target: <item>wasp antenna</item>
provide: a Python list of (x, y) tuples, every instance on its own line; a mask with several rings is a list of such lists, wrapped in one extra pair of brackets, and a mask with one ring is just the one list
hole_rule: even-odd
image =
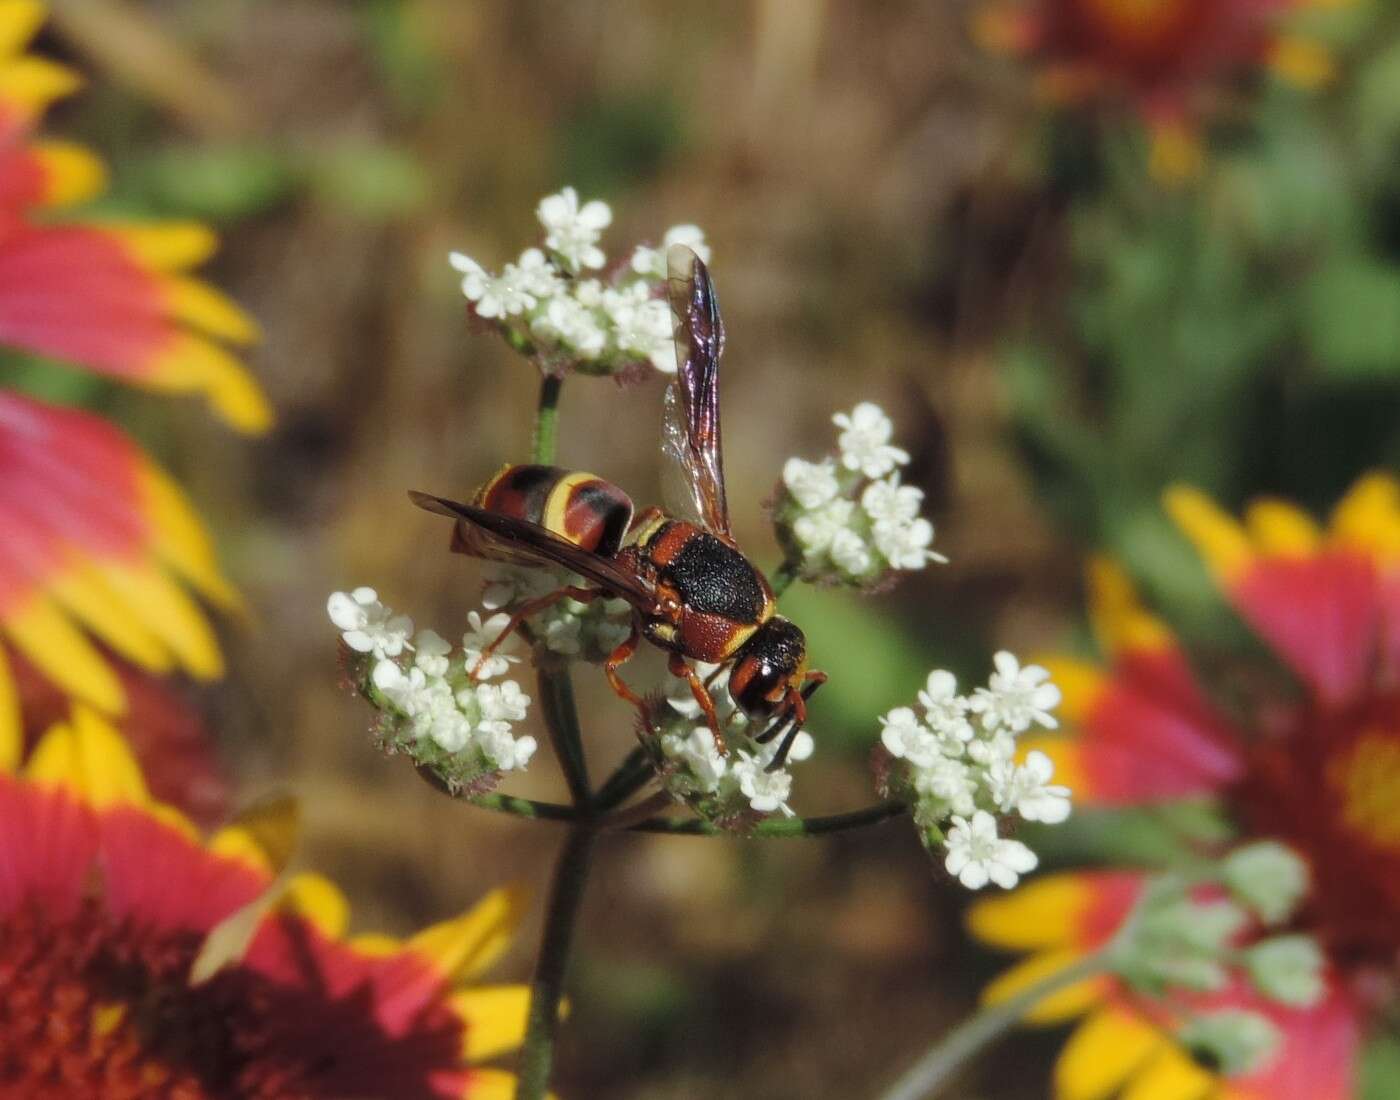
[(799, 723), (793, 722), (790, 729), (784, 738), (773, 760), (765, 769), (765, 773), (772, 773), (782, 768), (801, 728)]

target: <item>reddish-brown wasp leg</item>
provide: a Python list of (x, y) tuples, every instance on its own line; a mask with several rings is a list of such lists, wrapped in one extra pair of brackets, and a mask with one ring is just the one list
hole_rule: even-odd
[(599, 590), (569, 586), (557, 590), (522, 604), (511, 616), (509, 621), (497, 637), (484, 648), (469, 674), (475, 679), (475, 670), (482, 667), (504, 641), (520, 627), (526, 619), (537, 614), (563, 599), (570, 598), (583, 602), (590, 602), (604, 594)]
[(828, 680), (826, 674), (818, 671), (808, 672), (804, 680), (804, 686), (800, 692), (790, 688), (785, 697), (782, 715), (755, 740), (760, 743), (768, 742), (786, 727), (786, 733), (766, 771), (775, 771), (783, 766), (794, 742), (806, 721), (806, 702), (817, 689)]
[(680, 654), (672, 653), (669, 660), (669, 670), (673, 675), (687, 680), (694, 697), (701, 707), (713, 736), (717, 752), (727, 757), (728, 751), (713, 700), (705, 685)]
[(621, 678), (617, 673), (617, 669), (634, 656), (639, 646), (641, 635), (641, 622), (639, 616), (633, 614), (629, 635), (610, 654), (604, 664), (604, 671), (614, 692), (637, 709), (645, 726), (650, 729), (650, 716), (645, 700), (636, 694)]

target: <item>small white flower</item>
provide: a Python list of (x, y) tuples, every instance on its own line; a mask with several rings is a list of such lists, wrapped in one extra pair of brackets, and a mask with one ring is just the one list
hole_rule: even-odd
[(466, 658), (466, 669), (476, 679), (483, 680), (504, 674), (512, 663), (518, 662), (520, 658), (509, 652), (517, 644), (514, 633), (499, 645), (489, 658), (482, 660), (485, 649), (498, 640), (512, 617), (502, 611), (494, 614), (483, 622), (479, 612), (472, 610), (468, 616), (469, 630), (463, 634), (462, 643)]
[(737, 780), (741, 791), (754, 811), (761, 813), (770, 813), (778, 809), (786, 816), (794, 816), (794, 811), (785, 803), (791, 792), (792, 778), (786, 770), (767, 772), (761, 759), (741, 750), (737, 750), (738, 759), (731, 767), (732, 773)]
[(476, 701), (483, 722), (514, 722), (524, 720), (530, 703), (530, 697), (524, 694), (517, 683), (513, 681), (504, 681), (499, 684), (484, 683), (476, 686)]
[(999, 729), (992, 731), (981, 731), (966, 745), (966, 753), (969, 758), (983, 767), (990, 768), (998, 763), (1013, 760), (1015, 753), (1015, 737), (1005, 729)]
[(793, 533), (808, 557), (814, 557), (827, 552), (838, 535), (847, 529), (855, 508), (854, 502), (843, 499), (837, 499), (819, 508), (802, 514), (793, 523)]
[(951, 672), (939, 669), (931, 672), (927, 678), (925, 690), (918, 693), (919, 704), (924, 708), (927, 722), (931, 729), (953, 740), (964, 742), (970, 741), (975, 733), (966, 718), (969, 703), (967, 699), (957, 693), (957, 679)]
[(567, 347), (582, 356), (591, 358), (601, 355), (607, 344), (607, 334), (595, 311), (581, 303), (575, 296), (559, 295), (549, 300), (544, 312), (531, 322), (531, 331)]
[(861, 506), (874, 523), (907, 524), (918, 517), (924, 494), (918, 487), (901, 485), (897, 473), (888, 478), (871, 482), (861, 495)]
[(406, 673), (395, 661), (381, 658), (375, 665), (371, 674), (371, 681), (376, 689), (398, 710), (410, 716), (417, 711), (420, 697), (427, 683), (427, 678), (421, 668), (415, 667)]
[(639, 302), (624, 302), (609, 311), (613, 326), (613, 338), (619, 350), (624, 354), (649, 359), (658, 370), (674, 374), (677, 368), (670, 311), (666, 303), (659, 300), (647, 298)]
[(475, 303), (483, 297), (493, 276), (476, 261), (463, 253), (454, 251), (449, 254), (449, 264), (462, 275), (461, 288), (463, 295), (469, 300)]
[(566, 285), (553, 265), (539, 248), (529, 248), (522, 253), (515, 264), (508, 264), (503, 270), (503, 278), (508, 274), (512, 281), (523, 291), (542, 301), (563, 293)]
[(500, 276), (494, 276), (469, 257), (455, 252), (449, 256), (450, 263), (463, 275), (461, 286), (462, 293), (471, 302), (477, 315), (485, 319), (505, 318), (519, 314), (535, 307), (537, 298), (530, 288), (538, 284), (539, 272), (508, 263)]
[(559, 193), (545, 197), (538, 206), (537, 218), (546, 231), (545, 246), (562, 258), (571, 270), (602, 267), (607, 259), (596, 243), (604, 229), (611, 223), (612, 215), (609, 205), (596, 199), (580, 206), (577, 193), (573, 187), (565, 187)]
[(835, 565), (854, 578), (867, 574), (873, 563), (873, 559), (868, 546), (861, 536), (849, 528), (844, 528), (834, 533), (828, 552)]
[(930, 561), (946, 563), (947, 557), (928, 549), (934, 537), (933, 525), (927, 519), (917, 518), (909, 521), (882, 520), (874, 524), (873, 536), (876, 547), (894, 569), (907, 570), (920, 570)]
[(988, 729), (1003, 727), (1016, 735), (1036, 724), (1053, 730), (1059, 724), (1050, 712), (1062, 700), (1059, 688), (1049, 681), (1049, 671), (1037, 665), (1020, 666), (1016, 656), (1006, 651), (1000, 651), (994, 657), (995, 671), (990, 678), (988, 688), (978, 688), (970, 707), (981, 716)]
[(667, 252), (672, 245), (681, 244), (690, 247), (702, 261), (708, 263), (711, 251), (705, 242), (704, 233), (699, 227), (691, 224), (684, 224), (670, 227), (664, 235), (661, 246), (657, 248), (638, 246), (633, 253), (631, 265), (634, 272), (652, 279), (664, 279), (668, 276), (667, 263)]
[(1020, 876), (1034, 869), (1038, 862), (1034, 853), (1018, 841), (1000, 838), (997, 833), (996, 819), (986, 811), (978, 810), (969, 819), (956, 814), (946, 839), (947, 853), (945, 864), (947, 871), (958, 878), (964, 887), (973, 890), (980, 889), (990, 881), (1005, 889), (1014, 888)]
[(550, 620), (545, 627), (544, 638), (545, 645), (550, 651), (566, 656), (576, 656), (582, 651), (582, 621), (576, 616), (564, 614)]
[(795, 457), (787, 460), (783, 468), (782, 479), (788, 491), (801, 508), (808, 510), (817, 509), (835, 499), (840, 491), (834, 464), (829, 458), (819, 463), (811, 463)]
[(972, 770), (960, 760), (944, 756), (935, 759), (929, 766), (918, 769), (914, 774), (914, 786), (926, 811), (932, 811), (933, 817), (940, 820), (950, 814), (971, 815), (976, 807), (977, 786)]
[(415, 652), (414, 663), (426, 676), (441, 677), (445, 675), (449, 666), (450, 644), (438, 634), (430, 629), (422, 629), (415, 635), (413, 646)]
[(712, 732), (706, 726), (696, 726), (683, 738), (675, 733), (663, 737), (663, 748), (668, 757), (683, 765), (697, 792), (709, 794), (716, 791), (727, 770), (726, 759), (717, 752)]
[(1069, 788), (1049, 783), (1053, 775), (1054, 764), (1045, 753), (1033, 749), (1022, 766), (1001, 759), (988, 768), (988, 789), (1003, 813), (1018, 812), (1024, 820), (1060, 824), (1070, 816), (1071, 809)]
[(350, 593), (338, 592), (332, 593), (327, 602), (327, 610), (333, 624), (340, 629), (346, 645), (357, 652), (371, 654), (377, 658), (396, 657), (408, 647), (408, 640), (413, 631), (413, 621), (406, 615), (395, 615), (378, 600), (376, 590), (368, 587), (358, 587)]
[(451, 753), (459, 752), (468, 745), (472, 732), (471, 722), (460, 711), (444, 709), (433, 711), (430, 721), (427, 736), (444, 750)]
[(940, 742), (933, 732), (919, 722), (913, 710), (908, 707), (898, 707), (879, 719), (882, 727), (881, 740), (887, 751), (896, 758), (906, 759), (917, 768), (928, 768), (943, 756)]
[(537, 744), (534, 738), (527, 736), (517, 739), (511, 736), (507, 726), (492, 726), (478, 732), (478, 737), (482, 752), (501, 771), (523, 770), (536, 750)]
[(601, 281), (595, 278), (580, 279), (575, 282), (573, 297), (583, 306), (591, 310), (607, 309), (609, 291), (604, 286)]
[(833, 422), (843, 429), (838, 439), (842, 463), (846, 468), (862, 472), (866, 477), (879, 478), (889, 473), (898, 465), (906, 464), (911, 459), (907, 452), (889, 444), (893, 431), (892, 423), (880, 407), (869, 401), (857, 405), (850, 414), (838, 413), (833, 418)]

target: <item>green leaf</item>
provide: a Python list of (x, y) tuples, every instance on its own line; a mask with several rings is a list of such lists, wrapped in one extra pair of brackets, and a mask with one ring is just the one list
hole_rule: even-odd
[(1320, 367), (1334, 376), (1362, 378), (1400, 374), (1400, 271), (1363, 256), (1347, 254), (1326, 265), (1309, 280), (1305, 294), (1305, 325), (1310, 347)]
[(782, 612), (797, 622), (807, 636), (809, 662), (813, 668), (831, 670), (831, 680), (812, 698), (812, 726), (824, 744), (838, 744), (854, 750), (868, 749), (878, 737), (878, 715), (898, 705), (911, 705), (933, 664), (886, 606), (853, 593), (796, 585), (789, 589), (782, 599)]
[(143, 159), (128, 162), (109, 196), (94, 207), (108, 213), (147, 215), (154, 213), (191, 217), (226, 225), (262, 212), (286, 198), (298, 182), (293, 162), (286, 156), (264, 145), (203, 146), (167, 149)]
[(1382, 1034), (1366, 1045), (1363, 1051), (1358, 1095), (1361, 1100), (1393, 1100), (1400, 1092), (1400, 1036)]
[(411, 153), (382, 144), (349, 142), (337, 146), (308, 162), (310, 186), (316, 195), (345, 214), (367, 223), (383, 223), (410, 215), (421, 206), (428, 194), (429, 181), (422, 165)]
[(1166, 804), (1158, 807), (1115, 810), (1076, 810), (1067, 822), (1054, 826), (1023, 824), (1018, 833), (1039, 855), (1046, 866), (1072, 866), (1086, 863), (1146, 867), (1167, 867), (1191, 862), (1202, 843), (1215, 843), (1230, 836), (1232, 830), (1214, 803), (1202, 800)]

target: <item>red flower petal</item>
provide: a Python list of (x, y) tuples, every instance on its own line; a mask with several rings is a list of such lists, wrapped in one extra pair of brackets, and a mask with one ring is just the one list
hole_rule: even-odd
[(1243, 1007), (1266, 1016), (1280, 1029), (1282, 1040), (1278, 1056), (1257, 1073), (1225, 1081), (1220, 1100), (1349, 1100), (1353, 1097), (1361, 1024), (1361, 1010), (1346, 992), (1335, 985), (1316, 1006), (1306, 1009), (1290, 1009), (1266, 1000), (1249, 990), (1225, 997), (1217, 1007)]
[(1085, 794), (1095, 802), (1107, 805), (1132, 805), (1218, 791), (1240, 777), (1242, 766), (1237, 732), (1206, 700), (1182, 654), (1174, 647), (1150, 651), (1127, 652), (1118, 659), (1079, 724), (1076, 759), (1085, 781)]
[(134, 262), (115, 239), (97, 230), (79, 227), (21, 227), (10, 232), (0, 243), (0, 342), (63, 359), (126, 379), (140, 379), (175, 335), (164, 319), (164, 302), (158, 281)]
[(243, 862), (214, 855), (200, 846), (198, 842), (140, 807), (120, 806), (98, 814), (99, 862), (103, 875), (105, 905), (115, 918), (130, 920), (143, 927), (162, 932), (183, 931), (207, 933), (215, 924), (264, 893), (270, 880)]
[(1241, 615), (1318, 696), (1324, 704), (1339, 706), (1355, 698), (1366, 683), (1373, 667), (1380, 626), (1380, 605), (1375, 564), (1367, 557), (1350, 551), (1326, 551), (1307, 558), (1265, 557), (1256, 560), (1228, 586), (1228, 596)]
[(91, 812), (64, 791), (41, 788), (18, 781), (8, 776), (0, 776), (0, 915), (12, 913), (18, 904), (27, 899), (38, 899), (47, 911), (61, 917), (72, 914), (84, 896), (88, 873), (96, 848), (96, 832)]

